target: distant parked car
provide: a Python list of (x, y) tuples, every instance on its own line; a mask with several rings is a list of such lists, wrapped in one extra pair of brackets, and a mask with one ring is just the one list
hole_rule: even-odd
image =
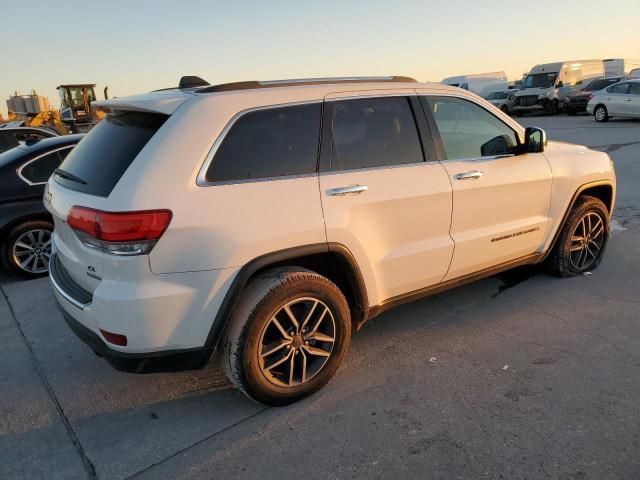
[(587, 112), (594, 115), (596, 122), (606, 122), (612, 117), (623, 117), (640, 118), (640, 79), (621, 82), (613, 85), (605, 89), (595, 92), (589, 101), (587, 107)]
[(57, 133), (47, 129), (27, 127), (11, 127), (0, 125), (0, 153), (7, 151), (20, 145), (33, 143), (43, 139), (58, 136)]
[(69, 135), (45, 139), (18, 146), (0, 154), (0, 255), (3, 265), (25, 277), (35, 277), (47, 274), (51, 252), (51, 233), (53, 229), (52, 218), (43, 205), (43, 194), (47, 180), (66, 156), (82, 137), (82, 135)]
[(593, 93), (593, 92), (601, 90), (619, 82), (625, 79), (625, 77), (618, 76), (614, 77), (598, 78), (588, 83), (583, 89), (569, 93), (565, 99), (564, 107), (567, 114), (570, 115), (575, 115), (581, 112), (586, 112), (587, 105)]
[(512, 90), (499, 91), (491, 93), (486, 98), (487, 101), (503, 111), (508, 114), (510, 113), (514, 105), (517, 90), (511, 89)]

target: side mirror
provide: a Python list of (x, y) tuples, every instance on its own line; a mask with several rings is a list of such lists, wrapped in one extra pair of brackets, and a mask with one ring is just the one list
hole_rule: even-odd
[(544, 130), (536, 127), (527, 127), (525, 130), (525, 142), (524, 146), (527, 153), (540, 153), (544, 151), (547, 144), (547, 138), (546, 134)]

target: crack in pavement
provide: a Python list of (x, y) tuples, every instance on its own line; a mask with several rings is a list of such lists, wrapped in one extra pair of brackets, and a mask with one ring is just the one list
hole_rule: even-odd
[(125, 480), (130, 480), (142, 474), (147, 471), (160, 465), (166, 461), (171, 459), (213, 438), (218, 435), (223, 433), (257, 416), (270, 409), (270, 407), (265, 407), (250, 415), (222, 429), (203, 438), (192, 444), (182, 448), (162, 459), (149, 465), (125, 478)]
[(87, 475), (90, 480), (97, 480), (98, 478), (94, 465), (88, 457), (61, 405), (40, 364), (37, 359), (33, 350), (18, 320), (14, 309), (2, 285), (0, 285), (0, 291), (7, 304), (13, 320), (20, 334), (31, 357), (38, 375), (55, 407), (57, 413), (63, 424), (72, 444), (80, 457)]

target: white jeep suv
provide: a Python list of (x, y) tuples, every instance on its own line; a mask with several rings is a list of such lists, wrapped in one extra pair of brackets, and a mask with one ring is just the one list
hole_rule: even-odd
[(48, 183), (44, 201), (55, 220), (50, 276), (55, 295), (68, 324), (85, 342), (117, 368), (137, 372), (202, 367), (220, 346), (228, 376), (247, 396), (270, 405), (291, 403), (321, 388), (336, 371), (348, 347), (351, 334), (370, 319), (393, 306), (520, 265), (546, 262), (551, 270), (564, 277), (596, 268), (605, 250), (615, 195), (615, 174), (608, 155), (579, 146), (547, 141), (543, 130), (523, 127), (473, 93), (442, 85), (423, 84), (401, 77), (239, 83), (210, 86), (196, 77), (184, 78), (178, 88), (95, 103), (108, 114), (74, 149)]

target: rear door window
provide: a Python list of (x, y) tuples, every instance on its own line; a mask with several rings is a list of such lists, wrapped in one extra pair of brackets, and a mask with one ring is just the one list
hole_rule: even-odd
[(404, 97), (386, 97), (349, 100), (333, 102), (333, 116), (332, 123), (333, 143), (331, 163), (331, 170), (346, 170), (407, 164), (425, 161), (414, 116), (408, 98)]
[(315, 173), (317, 168), (321, 113), (321, 103), (269, 108), (247, 113), (239, 118), (231, 128), (218, 148), (205, 176), (206, 182), (232, 182)]
[(142, 149), (164, 123), (169, 116), (158, 114), (135, 112), (126, 112), (118, 115), (108, 115), (91, 130), (71, 152), (60, 167), (64, 171), (68, 173), (70, 177), (55, 175), (56, 181), (68, 188), (89, 194), (105, 197), (109, 195), (126, 170), (131, 164)]
[(629, 84), (625, 83), (621, 83), (619, 84), (613, 85), (613, 86), (608, 89), (607, 88), (608, 93), (615, 94), (627, 94), (628, 90)]

